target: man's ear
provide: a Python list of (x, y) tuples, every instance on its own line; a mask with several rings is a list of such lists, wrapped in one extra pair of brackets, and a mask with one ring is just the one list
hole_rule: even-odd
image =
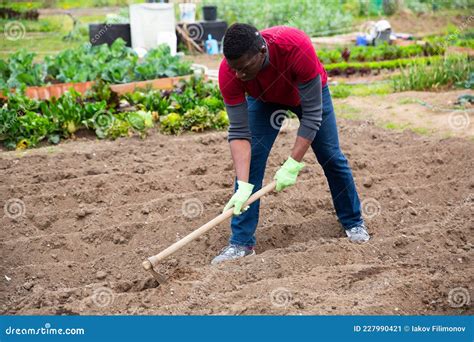
[(267, 50), (267, 47), (264, 45), (263, 45), (260, 50), (260, 51), (262, 54), (266, 54)]

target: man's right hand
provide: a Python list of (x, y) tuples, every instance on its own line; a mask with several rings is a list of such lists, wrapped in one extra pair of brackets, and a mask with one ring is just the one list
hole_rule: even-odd
[(248, 205), (246, 208), (242, 208), (245, 203), (251, 195), (254, 187), (252, 184), (241, 181), (237, 181), (238, 186), (237, 190), (228, 202), (224, 208), (223, 212), (233, 207), (234, 208), (233, 213), (235, 215), (240, 215), (244, 211), (248, 210)]

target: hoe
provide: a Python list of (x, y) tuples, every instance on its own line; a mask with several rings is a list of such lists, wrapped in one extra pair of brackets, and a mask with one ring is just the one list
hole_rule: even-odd
[[(212, 228), (221, 223), (232, 216), (234, 210), (231, 208), (221, 214), (213, 219), (192, 232), (180, 240), (165, 249), (156, 255), (150, 257), (142, 263), (145, 270), (149, 271), (158, 282), (160, 284), (164, 283), (167, 279), (161, 274), (154, 270), (158, 263), (208, 231)], [(246, 207), (274, 189), (276, 185), (275, 180), (262, 188), (251, 196), (243, 207)]]

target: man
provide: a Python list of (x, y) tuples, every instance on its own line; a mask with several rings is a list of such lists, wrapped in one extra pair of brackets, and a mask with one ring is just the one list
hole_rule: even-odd
[(274, 117), (274, 113), (290, 110), (298, 116), (300, 124), (291, 154), (274, 176), (277, 192), (296, 183), (298, 173), (304, 166), (303, 157), (310, 146), (323, 169), (329, 185), (336, 213), (350, 241), (355, 242), (366, 242), (370, 238), (361, 216), (360, 203), (348, 161), (340, 150), (335, 116), (327, 83), (327, 75), (315, 52), (310, 39), (305, 33), (297, 29), (283, 26), (269, 28), (260, 32), (251, 25), (237, 23), (227, 28), (223, 43), (224, 58), (219, 68), (219, 86), (224, 99), (230, 123), (228, 134), (228, 139), (236, 173), (235, 192), (223, 210), (233, 208), (234, 214), (231, 223), (232, 234), (228, 245), (212, 260), (213, 264), (254, 254), (255, 234), (259, 216), (259, 200), (245, 208), (241, 208), (251, 195), (261, 188), (268, 156), (281, 126)]

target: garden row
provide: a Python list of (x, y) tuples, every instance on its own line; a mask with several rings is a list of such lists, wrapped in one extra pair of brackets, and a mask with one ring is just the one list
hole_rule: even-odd
[(342, 83), (331, 86), (331, 94), (333, 98), (345, 98), (352, 96), (382, 95), (398, 91), (407, 91), (411, 90), (424, 91), (430, 91), (443, 89), (456, 88), (474, 89), (474, 68), (473, 61), (465, 55), (450, 55), (442, 58), (435, 58), (413, 61), (400, 69), (400, 73), (391, 76), (389, 80), (378, 82), (374, 82), (354, 85), (350, 85)]
[(184, 131), (202, 131), (208, 129), (224, 129), (229, 124), (220, 93), (216, 85), (201, 78), (192, 77), (187, 81), (183, 81), (172, 90), (143, 90), (120, 96), (110, 90), (109, 85), (103, 82), (97, 82), (94, 87), (83, 95), (72, 89), (59, 98), (42, 101), (31, 99), (18, 93), (9, 93), (6, 99), (0, 99), (0, 139), (8, 149), (22, 149), (35, 146), (44, 140), (56, 145), (60, 140), (73, 137), (78, 130), (87, 129), (95, 132), (98, 138), (115, 138), (137, 134), (144, 138), (147, 129), (157, 126), (162, 133), (178, 134)]
[(404, 46), (396, 45), (390, 45), (386, 43), (375, 46), (363, 46), (343, 47), (332, 49), (327, 49), (323, 48), (317, 50), (318, 57), (325, 65), (329, 65), (343, 63), (355, 63), (384, 61), (422, 57), (437, 56), (445, 54), (447, 47), (452, 46), (465, 47), (474, 49), (474, 30), (472, 29), (463, 32), (453, 31), (447, 35), (426, 37), (426, 40), (419, 44), (413, 44)]
[(349, 75), (358, 73), (363, 74), (370, 74), (374, 70), (381, 70), (383, 69), (390, 70), (402, 68), (408, 65), (415, 64), (422, 64), (431, 63), (437, 60), (441, 60), (445, 57), (441, 56), (434, 56), (428, 57), (411, 58), (391, 60), (386, 61), (370, 62), (347, 62), (337, 63), (325, 65), (326, 70), (330, 76)]
[(415, 57), (442, 55), (445, 51), (445, 46), (438, 44), (434, 45), (428, 43), (423, 45), (415, 44), (405, 46), (391, 45), (385, 43), (377, 46), (358, 46), (333, 49), (319, 49), (317, 52), (319, 59), (325, 64), (347, 62), (358, 62), (381, 61)]
[(132, 49), (127, 47), (122, 39), (118, 39), (110, 47), (105, 44), (98, 46), (93, 46), (85, 44), (76, 49), (67, 49), (54, 56), (46, 56), (42, 63), (34, 63), (35, 54), (22, 50), (10, 55), (7, 60), (0, 60), (0, 85), (1, 89), (25, 86), (36, 86), (51, 83), (86, 82), (101, 79), (109, 83), (118, 84), (167, 77), (186, 75), (191, 73), (190, 63), (182, 60), (177, 56), (171, 56), (168, 45), (163, 45), (151, 50), (140, 60), (138, 56)]

